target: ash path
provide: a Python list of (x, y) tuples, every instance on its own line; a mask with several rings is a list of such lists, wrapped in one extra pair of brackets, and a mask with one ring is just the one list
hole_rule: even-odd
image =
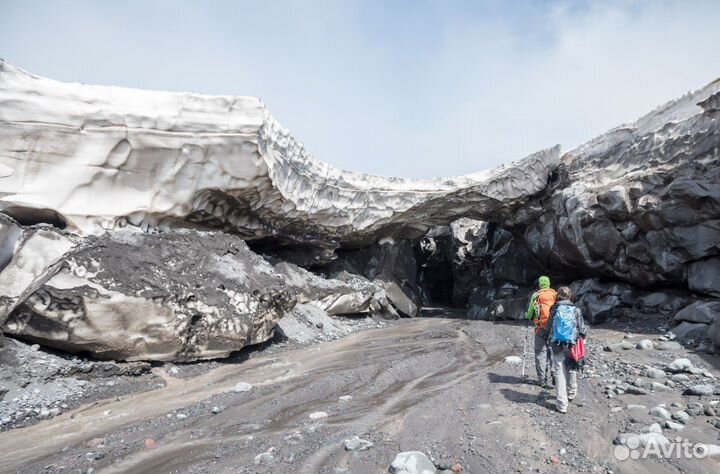
[[(167, 381), (166, 387), (95, 404), (32, 426), (0, 434), (0, 472), (75, 472), (91, 469), (103, 473), (278, 473), (382, 473), (399, 451), (420, 450), (430, 454), (438, 463), (461, 463), (467, 472), (604, 472), (611, 468), (617, 472), (678, 472), (713, 472), (714, 464), (612, 464), (612, 440), (624, 421), (612, 418), (598, 382), (590, 386), (587, 407), (571, 407), (570, 416), (557, 417), (552, 395), (519, 379), (519, 369), (502, 362), (505, 355), (521, 353), (525, 330), (518, 325), (442, 318), (401, 320), (383, 329), (362, 331), (337, 341), (260, 356), (238, 364), (222, 365), (190, 379), (173, 378), (161, 373)], [(345, 451), (342, 441), (356, 435), (374, 442), (373, 448), (361, 452)], [(238, 382), (250, 382), (256, 387), (251, 392), (235, 393), (229, 390)], [(329, 417), (316, 421), (310, 420), (308, 414), (323, 410)], [(548, 463), (550, 456), (565, 450), (558, 465)], [(154, 450), (144, 447), (148, 437), (156, 441)], [(341, 395), (352, 395), (351, 402), (338, 401)], [(212, 407), (222, 408), (222, 413), (212, 414)]]

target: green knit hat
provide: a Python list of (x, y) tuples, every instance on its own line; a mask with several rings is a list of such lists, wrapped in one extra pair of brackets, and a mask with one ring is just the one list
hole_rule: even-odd
[(539, 288), (544, 289), (550, 288), (551, 284), (549, 277), (545, 276), (540, 276), (538, 280)]

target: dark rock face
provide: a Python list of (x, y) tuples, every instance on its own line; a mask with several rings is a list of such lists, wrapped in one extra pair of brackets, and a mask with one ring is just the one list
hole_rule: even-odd
[(404, 240), (396, 241), (389, 239), (372, 246), (354, 250), (346, 250), (338, 251), (338, 258), (324, 269), (325, 273), (329, 276), (334, 277), (340, 273), (345, 272), (363, 276), (384, 290), (389, 301), (398, 312), (406, 316), (417, 316), (422, 305), (420, 290), (418, 286), (417, 265), (412, 241)]
[(621, 282), (604, 282), (597, 279), (590, 279), (577, 281), (570, 285), (578, 307), (582, 310), (585, 318), (591, 323), (600, 323), (612, 318), (631, 318), (640, 315), (655, 317), (660, 315), (671, 316), (694, 301), (692, 295), (687, 292), (679, 291), (650, 291)]
[[(664, 105), (632, 124), (615, 129), (564, 155), (546, 190), (496, 224), (481, 224), (464, 245), (453, 239), (453, 257), (462, 254), (463, 258), (454, 260), (454, 294), (458, 303), (467, 302), (470, 316), (491, 319), (520, 317), (538, 274), (551, 275), (554, 285), (571, 283), (579, 305), (590, 321), (599, 322), (611, 318), (642, 314), (671, 316), (697, 300), (720, 296), (720, 123), (717, 107), (720, 85), (716, 82), (701, 90)], [(703, 321), (689, 321), (677, 330), (685, 336), (699, 337), (712, 319), (705, 317)], [(700, 322), (706, 326), (689, 326)]]
[(421, 272), (421, 280), (426, 289), (449, 284), (452, 288), (443, 290), (452, 295), (452, 306), (470, 308), (469, 316), (474, 319), (518, 319), (524, 311), (532, 283), (543, 271), (531, 257), (522, 239), (515, 238), (512, 233), (496, 224), (469, 219), (461, 219), (448, 226), (432, 229), (419, 244), (419, 252), (425, 259)]
[(42, 285), (12, 313), (4, 328), (5, 332), (13, 336), (71, 352), (88, 352), (95, 357), (122, 360), (169, 360), (184, 361), (222, 357), (247, 345), (263, 342), (269, 338), (277, 321), (296, 304), (294, 295), (268, 262), (250, 251), (241, 239), (227, 234), (180, 231), (155, 235), (123, 232), (88, 238), (42, 278)]
[(709, 295), (719, 296), (720, 274), (720, 180), (720, 122), (715, 115), (694, 104), (707, 99), (717, 88), (709, 87), (665, 105), (630, 125), (613, 130), (563, 156), (557, 182), (537, 199), (506, 222), (510, 229), (520, 230), (533, 257), (545, 267), (559, 273), (570, 269), (581, 275), (592, 276), (601, 275), (644, 287), (658, 285), (676, 285)]
[[(715, 257), (697, 261), (689, 265), (688, 272), (688, 285), (691, 290), (720, 298), (720, 258)], [(716, 247), (720, 244), (720, 240), (717, 240)]]

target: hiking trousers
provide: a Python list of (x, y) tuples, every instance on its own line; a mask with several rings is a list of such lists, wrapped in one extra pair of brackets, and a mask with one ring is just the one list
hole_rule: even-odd
[(535, 362), (537, 378), (540, 384), (544, 384), (548, 382), (548, 377), (552, 369), (552, 355), (549, 343), (547, 340), (547, 334), (544, 330), (535, 334), (534, 344)]
[(555, 371), (558, 408), (562, 410), (567, 410), (569, 402), (568, 397), (573, 398), (576, 396), (578, 387), (577, 380), (577, 371), (569, 369), (570, 348), (552, 344), (553, 359), (553, 363)]

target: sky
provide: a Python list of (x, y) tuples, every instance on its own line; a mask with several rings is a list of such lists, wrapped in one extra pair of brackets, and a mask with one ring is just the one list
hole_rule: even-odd
[(565, 151), (614, 127), (632, 121), (661, 104), (720, 77), (720, 1), (628, 0), (586, 1), (321, 0), (225, 1), (176, 0), (70, 1), (0, 0), (0, 58), (32, 73), (64, 81), (154, 89), (259, 96), (273, 114), (318, 159), (344, 169), (384, 175), (422, 178), (455, 176), (484, 170), (560, 143)]

